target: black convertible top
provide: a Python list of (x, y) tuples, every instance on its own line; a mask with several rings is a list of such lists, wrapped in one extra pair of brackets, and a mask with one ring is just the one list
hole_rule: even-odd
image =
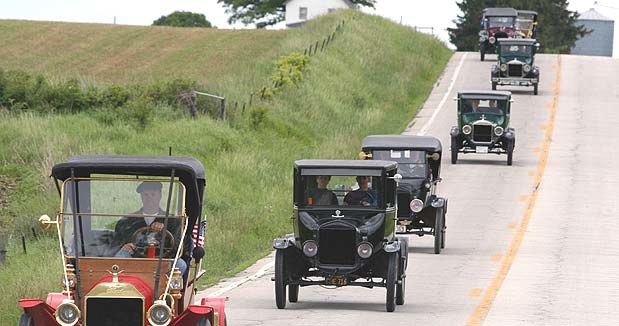
[(510, 99), (512, 95), (510, 91), (503, 91), (481, 90), (469, 90), (463, 91), (458, 92), (458, 98), (473, 99), (489, 99), (506, 100)]
[(310, 159), (308, 160), (299, 160), (295, 161), (295, 168), (331, 168), (370, 169), (378, 169), (389, 170), (397, 168), (397, 163), (392, 161), (374, 160), (316, 160)]
[(485, 8), (483, 12), (485, 17), (502, 17), (517, 16), (518, 11), (512, 8)]
[(518, 45), (535, 45), (536, 42), (537, 44), (537, 39), (526, 39), (504, 38), (500, 38), (496, 40), (499, 44)]
[(192, 157), (178, 156), (142, 156), (120, 155), (83, 155), (70, 158), (67, 162), (56, 164), (52, 169), (52, 177), (62, 181), (71, 178), (71, 170), (73, 169), (75, 177), (89, 177), (94, 174), (130, 175), (170, 177), (172, 170), (186, 189), (187, 196), (186, 207), (190, 225), (194, 224), (201, 214), (205, 182), (205, 170), (201, 162)]
[(517, 12), (520, 16), (520, 14), (529, 15), (537, 16), (539, 14), (535, 11), (525, 10), (517, 10)]
[(428, 152), (441, 152), (442, 150), (441, 143), (437, 138), (429, 136), (399, 135), (371, 135), (364, 138), (361, 145), (362, 150), (381, 149), (409, 149), (422, 150)]

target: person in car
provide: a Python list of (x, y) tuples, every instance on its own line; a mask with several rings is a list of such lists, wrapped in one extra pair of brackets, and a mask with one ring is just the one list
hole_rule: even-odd
[(327, 189), (328, 184), (330, 180), (331, 176), (317, 176), (316, 179), (317, 188), (310, 189), (308, 194), (307, 203), (310, 206), (329, 206), (338, 205), (337, 197), (331, 190)]
[(357, 190), (352, 191), (347, 194), (344, 199), (344, 205), (369, 206), (378, 206), (378, 195), (376, 190), (370, 189), (369, 184), (371, 177), (369, 176), (357, 176), (356, 179), (359, 186)]

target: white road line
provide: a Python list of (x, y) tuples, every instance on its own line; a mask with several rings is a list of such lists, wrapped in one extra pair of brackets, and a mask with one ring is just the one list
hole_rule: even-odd
[(222, 295), (227, 292), (240, 286), (245, 283), (259, 278), (263, 276), (274, 266), (274, 262), (271, 261), (260, 268), (260, 270), (254, 274), (232, 283), (224, 288), (221, 289), (208, 295), (210, 297), (217, 297)]
[(460, 71), (463, 64), (464, 60), (468, 53), (466, 51), (462, 56), (458, 65), (450, 82), (450, 84), (447, 90), (435, 111), (434, 112), (431, 117), (421, 129), (417, 134), (419, 136), (423, 136), (428, 130), (436, 117), (442, 108), (452, 90), (456, 80), (457, 80)]
[[(252, 275), (244, 278), (232, 283), (224, 288), (221, 289), (208, 295), (210, 297), (217, 297), (222, 295), (227, 292), (240, 286), (245, 283), (259, 278), (263, 276), (275, 265), (272, 261), (262, 266), (259, 271)], [(417, 135), (424, 135), (427, 131), (444, 104), (452, 90), (460, 71), (467, 53), (464, 53), (461, 58), (459, 63), (450, 82), (448, 89), (432, 116), (420, 131)]]

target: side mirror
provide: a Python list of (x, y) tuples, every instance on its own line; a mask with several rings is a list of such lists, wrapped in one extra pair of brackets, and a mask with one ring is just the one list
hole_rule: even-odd
[(401, 181), (403, 178), (401, 174), (398, 173), (396, 174), (392, 177), (388, 177), (388, 179), (391, 179), (396, 181), (396, 183), (402, 182)]

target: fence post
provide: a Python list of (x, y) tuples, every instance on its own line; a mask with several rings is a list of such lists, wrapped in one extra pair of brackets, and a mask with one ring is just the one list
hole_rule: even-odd
[(254, 92), (250, 93), (249, 104), (247, 105), (251, 106), (252, 104), (253, 97), (254, 93), (252, 93)]
[(317, 41), (315, 45), (314, 54), (316, 54), (319, 43), (319, 41)]
[(226, 118), (226, 106), (225, 99), (224, 97), (221, 101), (220, 108), (220, 116), (222, 120), (225, 120)]
[(326, 41), (326, 39), (324, 39), (321, 46), (321, 52), (325, 51), (324, 50), (325, 45)]
[(7, 244), (8, 238), (7, 234), (0, 232), (0, 266), (5, 264), (6, 260), (6, 256), (7, 252), (6, 246)]
[(21, 241), (22, 239), (22, 244), (24, 255), (28, 254), (27, 253), (26, 244), (26, 237), (23, 235), (22, 234)]

